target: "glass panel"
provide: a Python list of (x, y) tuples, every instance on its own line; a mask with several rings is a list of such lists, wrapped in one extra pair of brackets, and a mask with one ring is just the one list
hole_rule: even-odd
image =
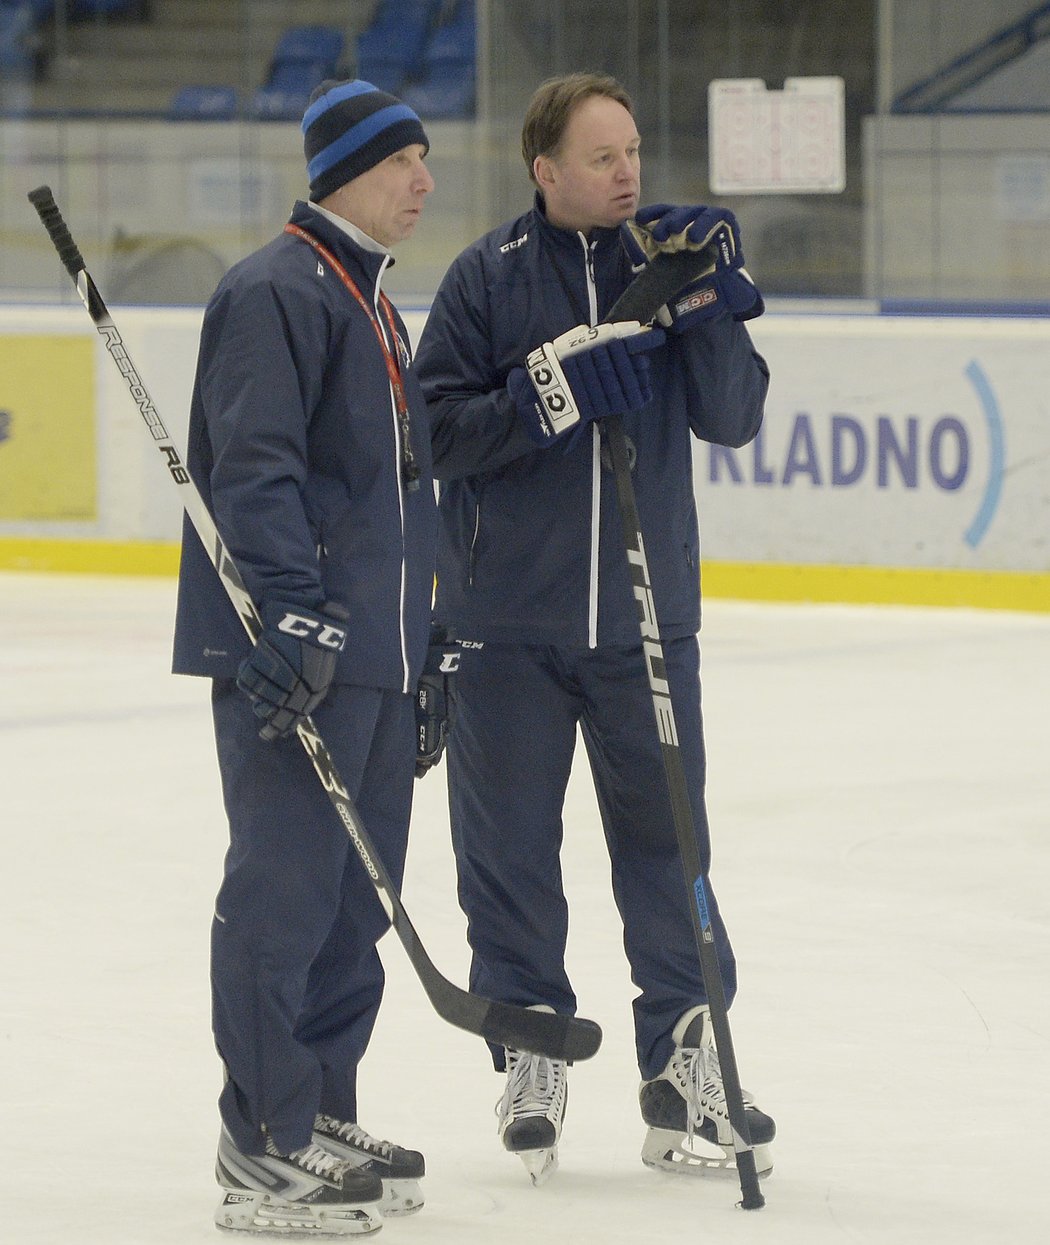
[[(398, 249), (391, 292), (426, 303), (450, 259), (483, 231), (524, 210), (533, 195), (519, 149), (521, 117), (532, 89), (549, 75), (580, 68), (610, 71), (634, 97), (643, 143), (643, 201), (724, 202), (739, 215), (749, 269), (767, 295), (921, 299), (1050, 302), (1050, 54), (1050, 6), (1005, 0), (957, 5), (944, 0), (841, 0), (803, 4), (781, 0), (572, 0), (151, 0), (1, 0), (0, 16), (0, 297), (21, 302), (75, 298), (25, 197), (29, 189), (48, 181), (100, 286), (111, 302), (201, 303), (222, 270), (275, 235), (306, 186), (299, 123), (309, 88), (324, 76), (364, 76), (404, 95), (425, 118), (437, 186), (417, 235)], [(758, 79), (778, 91), (787, 79), (833, 75), (844, 79), (846, 187), (839, 193), (715, 195), (709, 181), (708, 86), (712, 79)], [(456, 24), (464, 11), (477, 14), (472, 37)]]

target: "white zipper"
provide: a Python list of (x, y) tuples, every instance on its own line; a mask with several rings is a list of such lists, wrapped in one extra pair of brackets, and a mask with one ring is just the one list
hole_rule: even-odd
[[(409, 666), (405, 625), (405, 611), (407, 588), (407, 571), (405, 555), (405, 525), (404, 500), (401, 473), (402, 452), (397, 407), (393, 386), (388, 383), (395, 451), (393, 460), (396, 480), (402, 541), (402, 550), (399, 595), (399, 632), (402, 666), (402, 693), (409, 693)], [(384, 257), (375, 283), (374, 306), (377, 318), (393, 358), (398, 359), (398, 342), (388, 340), (388, 328), (380, 311), (380, 285), (383, 274), (391, 259), (389, 254)]]
[[(591, 470), (591, 515), (589, 581), (588, 594), (588, 648), (593, 649), (597, 648), (598, 610), (598, 578), (600, 555), (601, 463), (601, 439), (599, 427), (595, 421), (591, 431), (592, 447)], [(579, 237), (584, 248), (586, 285), (588, 297), (588, 313), (590, 326), (594, 326), (597, 321), (597, 300), (593, 269), (593, 247), (580, 232)]]

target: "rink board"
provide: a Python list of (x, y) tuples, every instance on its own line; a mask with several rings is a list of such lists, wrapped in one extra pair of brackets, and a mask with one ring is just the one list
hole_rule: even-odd
[[(701, 522), (705, 593), (749, 598), (912, 602), (1050, 610), (1050, 490), (1045, 464), (1050, 455), (1050, 322), (1040, 319), (773, 314), (749, 325), (757, 347), (769, 362), (772, 377), (764, 426), (755, 443), (736, 451), (695, 442), (692, 467)], [(135, 405), (81, 308), (59, 308), (0, 307), (1, 412), (0, 478), (17, 453), (20, 470), (6, 479), (65, 480), (68, 506), (42, 515), (29, 487), (7, 485), (0, 500), (0, 568), (166, 574), (175, 571), (180, 501), (163, 477)], [(184, 443), (201, 310), (116, 308), (114, 318), (162, 419), (178, 443)], [(36, 430), (36, 443), (21, 442), (17, 412), (40, 373), (41, 341), (53, 338), (52, 393), (68, 389), (68, 411), (52, 396), (45, 409), (85, 430), (84, 411), (91, 413), (90, 438), (72, 463), (55, 459), (57, 440)], [(422, 310), (405, 313), (411, 335), (417, 339), (427, 314)], [(94, 368), (83, 365), (84, 342), (94, 342)]]

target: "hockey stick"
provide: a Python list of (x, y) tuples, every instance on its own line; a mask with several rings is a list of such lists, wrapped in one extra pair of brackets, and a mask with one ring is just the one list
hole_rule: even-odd
[[(601, 1030), (595, 1022), (492, 1001), (457, 987), (437, 970), (424, 948), (366, 830), (330, 754), (312, 720), (308, 717), (297, 732), (330, 801), (348, 834), (388, 916), (434, 1009), (447, 1022), (493, 1043), (561, 1060), (578, 1061), (594, 1056), (601, 1043)], [(128, 354), (118, 330), (91, 277), (48, 187), (42, 185), (28, 194), (109, 353), (122, 374), (173, 482), (179, 487), (185, 509), (250, 639), (254, 642), (262, 628), (260, 617), (207, 509)]]
[[(690, 898), (690, 909), (722, 1076), (744, 1209), (758, 1209), (766, 1204), (759, 1185), (730, 1028), (722, 978), (716, 950), (675, 721), (644, 546), (622, 418), (617, 415), (604, 419), (603, 428), (613, 465), (627, 558), (639, 611), (640, 631), (677, 839)], [(682, 251), (658, 254), (623, 293), (608, 314), (607, 320), (636, 320), (645, 323), (686, 284), (711, 266), (705, 252)]]

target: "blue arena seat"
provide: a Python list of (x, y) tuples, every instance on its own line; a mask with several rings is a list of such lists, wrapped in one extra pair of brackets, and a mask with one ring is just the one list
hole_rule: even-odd
[(4, 10), (21, 10), (23, 18), (28, 18), (33, 26), (38, 26), (53, 16), (55, 8), (55, 0), (0, 0), (0, 13)]
[(234, 86), (218, 85), (190, 85), (182, 86), (170, 103), (167, 116), (171, 121), (215, 121), (236, 119), (237, 113), (237, 94)]
[(273, 66), (294, 62), (323, 63), (334, 73), (342, 54), (344, 45), (344, 33), (336, 27), (317, 25), (304, 25), (290, 28), (279, 39), (273, 54), (272, 62)]
[(297, 26), (286, 30), (275, 45), (267, 81), (256, 90), (250, 105), (250, 114), (260, 120), (299, 120), (305, 110), (311, 92), (323, 79), (341, 76), (340, 61), (344, 44), (343, 33), (335, 27), (317, 26)]
[(418, 80), (407, 85), (402, 94), (403, 100), (422, 117), (434, 119), (454, 119), (473, 116), (475, 101), (476, 45), (476, 22), (474, 0), (458, 0), (449, 16), (435, 28), (423, 54), (423, 70)]
[(441, 8), (441, 0), (381, 0), (371, 25), (357, 37), (357, 75), (382, 89), (398, 95), (407, 81), (421, 72), (423, 52)]
[(264, 86), (257, 89), (252, 98), (249, 109), (251, 116), (260, 121), (299, 121), (307, 108), (309, 97), (309, 92), (284, 91), (278, 88)]
[(30, 5), (0, 4), (0, 67), (5, 77), (20, 78), (30, 77), (35, 73), (37, 54), (37, 44), (35, 34), (37, 24)]
[(332, 70), (328, 63), (320, 61), (296, 61), (279, 64), (274, 67), (265, 86), (277, 91), (309, 94), (312, 89), (327, 76), (331, 75)]
[(74, 0), (68, 11), (68, 16), (73, 20), (85, 20), (112, 16), (121, 17), (126, 16), (144, 20), (146, 16), (147, 0)]
[(313, 87), (323, 80), (323, 74), (310, 73), (298, 77), (288, 74), (278, 75), (277, 79), (257, 88), (251, 100), (250, 114), (258, 120), (300, 120), (307, 106)]

